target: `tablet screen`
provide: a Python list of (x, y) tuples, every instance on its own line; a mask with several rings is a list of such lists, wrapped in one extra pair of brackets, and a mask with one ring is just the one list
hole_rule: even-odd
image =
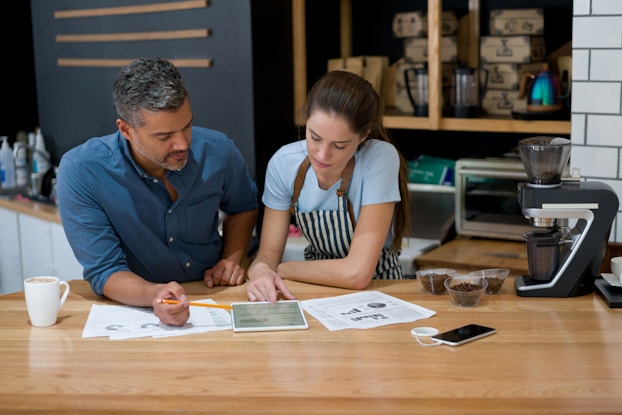
[(308, 324), (300, 304), (298, 300), (284, 300), (271, 304), (268, 302), (254, 302), (232, 303), (231, 313), (233, 329), (234, 332), (287, 330), (308, 329)]

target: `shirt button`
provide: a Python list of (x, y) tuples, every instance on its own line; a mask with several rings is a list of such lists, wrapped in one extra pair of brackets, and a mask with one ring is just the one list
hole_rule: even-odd
[(170, 237), (169, 240), (169, 242), (173, 242), (174, 238), (175, 237)]
[(190, 267), (190, 263), (188, 262), (185, 264), (186, 268), (189, 268)]
[(158, 183), (158, 179), (155, 179), (154, 177), (153, 182), (154, 183)]
[(172, 209), (170, 210), (168, 210), (168, 214), (171, 214), (172, 213)]

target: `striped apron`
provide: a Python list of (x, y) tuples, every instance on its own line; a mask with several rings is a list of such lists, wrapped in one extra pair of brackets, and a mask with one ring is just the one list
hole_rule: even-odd
[[(306, 260), (333, 259), (346, 257), (349, 251), (355, 225), (355, 220), (351, 204), (347, 197), (347, 193), (355, 163), (354, 157), (349, 161), (342, 174), (340, 187), (337, 191), (338, 203), (338, 210), (317, 210), (309, 212), (299, 212), (297, 203), (310, 161), (307, 155), (301, 164), (296, 178), (290, 211), (295, 218), (297, 225), (306, 238), (309, 244), (305, 249), (304, 255)], [(375, 279), (403, 279), (403, 272), (398, 258), (398, 254), (387, 248), (383, 248), (373, 277)]]

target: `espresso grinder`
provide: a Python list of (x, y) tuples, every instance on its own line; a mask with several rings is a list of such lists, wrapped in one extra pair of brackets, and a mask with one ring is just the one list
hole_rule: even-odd
[[(570, 155), (571, 141), (566, 138), (539, 136), (518, 141), (518, 150), (529, 180), (518, 184), (518, 199), (523, 213), (534, 227), (534, 232), (529, 232), (524, 235), (527, 245), (529, 275), (517, 277), (515, 283), (517, 295), (527, 297), (571, 297), (584, 295), (593, 292), (596, 278), (600, 273), (600, 268), (606, 251), (610, 230), (620, 204), (616, 194), (608, 184), (592, 181), (581, 181), (577, 173), (569, 177), (562, 177), (567, 166)], [(611, 308), (621, 299), (616, 299), (616, 292), (605, 292), (602, 296)], [(605, 282), (600, 278), (597, 285), (600, 291), (600, 282)], [(617, 293), (617, 297), (622, 297), (622, 293)]]

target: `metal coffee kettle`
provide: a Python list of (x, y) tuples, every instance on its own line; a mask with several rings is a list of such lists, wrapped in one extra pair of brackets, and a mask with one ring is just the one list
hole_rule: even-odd
[(564, 108), (563, 99), (565, 98), (562, 94), (561, 83), (559, 78), (556, 73), (549, 69), (548, 63), (543, 63), (543, 68), (536, 74), (526, 72), (521, 76), (519, 88), (519, 98), (523, 98), (527, 97), (527, 112), (544, 112), (559, 111)]

